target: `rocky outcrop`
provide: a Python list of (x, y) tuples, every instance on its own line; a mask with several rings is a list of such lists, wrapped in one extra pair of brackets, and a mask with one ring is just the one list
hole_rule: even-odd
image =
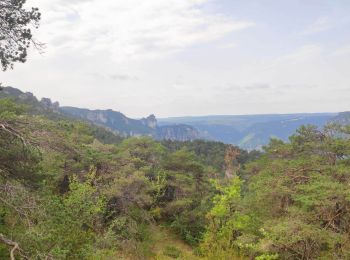
[(52, 102), (51, 99), (47, 98), (42, 98), (40, 102), (45, 109), (48, 109), (53, 111), (54, 112), (59, 112), (59, 102)]
[(25, 100), (37, 100), (31, 92), (27, 92), (25, 93), (21, 93), (19, 96), (20, 99)]
[(30, 113), (35, 114), (40, 114), (45, 113), (43, 114), (49, 115), (49, 114), (57, 116), (59, 113), (59, 103), (57, 102), (52, 102), (51, 99), (47, 98), (43, 98), (39, 101), (34, 95), (33, 93), (29, 92), (22, 92), (21, 90), (11, 87), (4, 87), (0, 92), (0, 98), (6, 98), (10, 97), (19, 103), (27, 105), (27, 109)]
[(113, 131), (126, 136), (152, 135), (154, 130), (147, 125), (144, 121), (140, 120), (132, 119), (127, 117), (121, 113), (110, 109), (106, 110), (94, 110), (84, 109), (72, 107), (61, 107), (60, 110), (63, 113), (70, 116), (84, 120), (87, 120), (95, 124), (107, 127)]
[(331, 119), (333, 120), (330, 120), (330, 123), (334, 123), (344, 125), (349, 125), (350, 123), (350, 111), (345, 111), (347, 112), (341, 112), (335, 117)]
[(186, 141), (198, 139), (200, 136), (198, 131), (193, 127), (183, 124), (163, 126), (158, 126), (156, 117), (153, 114), (145, 118), (139, 120), (128, 118), (122, 113), (111, 110), (92, 110), (69, 107), (62, 107), (61, 111), (66, 114), (74, 117), (90, 121), (96, 124), (107, 127), (116, 132), (125, 136), (151, 136), (159, 140), (163, 140), (164, 139), (169, 140)]
[(141, 121), (144, 125), (152, 129), (156, 129), (157, 127), (157, 121), (155, 115), (152, 114), (146, 118), (142, 118)]
[(120, 112), (114, 111), (110, 109), (106, 110), (96, 110), (84, 109), (73, 107), (60, 107), (59, 102), (53, 102), (48, 98), (42, 98), (39, 102), (37, 99), (32, 93), (28, 92), (25, 93), (15, 88), (7, 87), (0, 91), (0, 98), (5, 97), (13, 97), (21, 103), (30, 105), (30, 113), (35, 114), (44, 114), (55, 118), (66, 117), (74, 118), (87, 121), (97, 125), (101, 126), (121, 135), (126, 137), (131, 136), (150, 136), (158, 139), (162, 139), (184, 141), (194, 140), (199, 138), (199, 132), (194, 127), (183, 124), (159, 126), (156, 117), (152, 114), (145, 118), (139, 119), (133, 119), (129, 118)]
[(86, 114), (86, 119), (87, 119), (96, 123), (101, 124), (107, 124), (109, 120), (109, 119), (104, 111), (91, 111)]
[(192, 141), (200, 138), (200, 134), (198, 130), (191, 126), (182, 124), (178, 124), (180, 125), (171, 125), (158, 127), (157, 130), (156, 138), (159, 139), (163, 140), (182, 141)]

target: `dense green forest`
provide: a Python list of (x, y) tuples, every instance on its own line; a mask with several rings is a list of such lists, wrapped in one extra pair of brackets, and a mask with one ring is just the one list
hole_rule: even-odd
[[(346, 125), (329, 125), (321, 131), (312, 126), (301, 127), (290, 139), (288, 143), (273, 139), (263, 152), (247, 152), (223, 143), (202, 141), (184, 142), (167, 141), (159, 142), (147, 137), (123, 139), (103, 129), (78, 120), (51, 117), (44, 114), (32, 114), (30, 108), (7, 99), (0, 99), (0, 258), (6, 259), (13, 255), (14, 259), (169, 259), (346, 259), (350, 258), (349, 238), (350, 226), (350, 156), (350, 127)], [(232, 170), (230, 178), (224, 173)]]

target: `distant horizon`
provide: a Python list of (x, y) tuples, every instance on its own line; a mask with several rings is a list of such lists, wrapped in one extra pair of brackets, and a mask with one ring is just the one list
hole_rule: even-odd
[(257, 116), (280, 115), (302, 115), (311, 114), (315, 115), (320, 114), (336, 114), (350, 111), (350, 110), (339, 111), (313, 112), (294, 112), (278, 113), (270, 112), (272, 113), (240, 114), (209, 114), (197, 115), (163, 116), (159, 116), (155, 113), (151, 113), (144, 116), (138, 117), (134, 117), (130, 116), (123, 111), (113, 108), (96, 108), (80, 107), (73, 105), (62, 105), (60, 100), (56, 100), (51, 98), (52, 97), (38, 97), (34, 92), (20, 89), (12, 86), (2, 86), (5, 87), (9, 87), (20, 90), (21, 91), (25, 93), (32, 93), (39, 101), (43, 98), (47, 98), (51, 99), (52, 102), (59, 102), (61, 108), (62, 107), (69, 107), (81, 109), (85, 109), (93, 111), (102, 111), (111, 110), (115, 112), (118, 112), (123, 114), (129, 118), (134, 119), (141, 119), (153, 114), (154, 115), (156, 116), (157, 120), (169, 119), (174, 118), (174, 119), (179, 118), (189, 118), (194, 117), (192, 118), (205, 117), (221, 117), (242, 116)]
[(12, 88), (17, 89), (25, 93), (32, 93), (39, 101), (43, 98), (49, 98), (53, 102), (59, 102), (60, 107), (69, 107), (81, 109), (85, 109), (93, 111), (102, 111), (111, 110), (115, 112), (118, 112), (123, 114), (129, 118), (134, 119), (141, 119), (153, 114), (156, 116), (157, 120), (170, 119), (186, 118), (211, 117), (221, 117), (244, 116), (260, 116), (279, 115), (283, 116), (284, 115), (305, 115), (310, 114), (315, 115), (320, 114), (336, 114), (350, 111), (350, 110), (337, 111), (313, 112), (292, 112), (280, 113), (276, 112), (276, 113), (272, 112), (268, 113), (236, 114), (211, 114), (195, 115), (191, 115), (159, 116), (155, 113), (151, 113), (140, 117), (134, 117), (129, 115), (123, 111), (115, 108), (98, 108), (80, 107), (73, 105), (62, 105), (60, 100), (56, 100), (49, 97), (38, 97), (34, 92), (25, 90), (11, 86), (3, 86), (4, 88), (8, 87)]
[(197, 115), (181, 116), (159, 117), (159, 118), (157, 116), (157, 119), (172, 119), (172, 118), (176, 119), (183, 118), (191, 118), (210, 117), (230, 117), (249, 116), (274, 116), (278, 115), (282, 116), (287, 115), (323, 115), (327, 114), (332, 115), (341, 113), (345, 112), (349, 112), (347, 111), (339, 111), (335, 112), (313, 112), (289, 113), (278, 113), (258, 114), (229, 114), (223, 115), (225, 114), (219, 115), (221, 114), (214, 115), (216, 114), (209, 115), (201, 115), (195, 116)]

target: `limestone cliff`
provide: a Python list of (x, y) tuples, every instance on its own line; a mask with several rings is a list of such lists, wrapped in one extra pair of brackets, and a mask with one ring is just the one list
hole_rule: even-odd
[(5, 97), (11, 97), (21, 103), (28, 105), (32, 114), (41, 114), (43, 113), (51, 117), (59, 118), (61, 117), (69, 117), (87, 121), (106, 128), (125, 137), (132, 136), (150, 136), (159, 139), (163, 139), (183, 141), (193, 140), (199, 138), (199, 132), (193, 127), (182, 124), (178, 125), (158, 126), (156, 117), (152, 114), (145, 118), (139, 119), (135, 119), (129, 118), (120, 112), (109, 109), (107, 110), (94, 110), (71, 107), (60, 107), (59, 102), (53, 102), (48, 98), (43, 98), (39, 101), (32, 93), (28, 92), (24, 93), (18, 89), (10, 87), (5, 87), (0, 92), (0, 98)]
[(161, 140), (184, 141), (192, 141), (200, 138), (200, 133), (194, 127), (187, 125), (181, 124), (177, 124), (179, 125), (174, 125), (162, 126), (157, 128), (156, 138)]

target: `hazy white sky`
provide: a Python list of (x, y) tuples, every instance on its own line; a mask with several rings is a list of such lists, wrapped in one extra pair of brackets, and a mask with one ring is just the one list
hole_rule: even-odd
[(16, 65), (14, 71), (0, 72), (0, 81), (23, 90), (32, 92), (39, 97), (48, 97), (65, 105), (97, 109), (114, 109), (132, 117), (141, 117), (153, 113), (158, 117), (192, 115), (225, 114), (244, 114), (341, 111), (350, 110), (350, 0), (152, 0), (27, 0), (28, 5), (39, 6), (44, 17), (35, 38), (48, 44), (44, 54), (31, 53), (26, 64)]

